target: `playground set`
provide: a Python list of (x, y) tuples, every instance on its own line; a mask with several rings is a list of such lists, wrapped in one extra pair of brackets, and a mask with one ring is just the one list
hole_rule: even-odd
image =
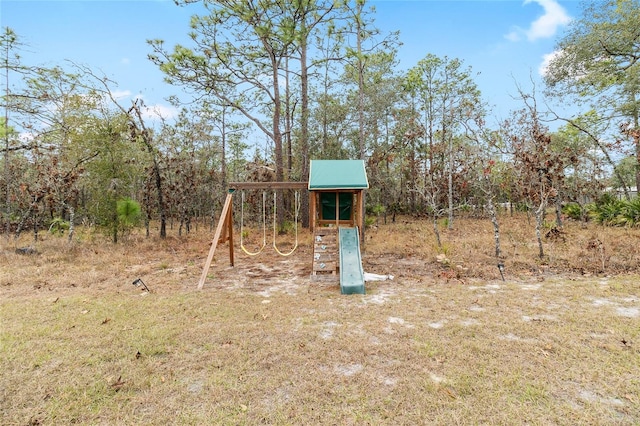
[[(197, 289), (203, 288), (217, 246), (228, 241), (229, 245), (229, 262), (234, 267), (233, 208), (233, 196), (236, 191), (241, 191), (242, 195), (240, 228), (240, 247), (249, 256), (258, 255), (266, 246), (266, 192), (263, 192), (263, 245), (255, 252), (248, 251), (243, 243), (244, 201), (244, 190), (258, 189), (274, 191), (274, 207), (273, 248), (280, 255), (289, 256), (296, 250), (298, 243), (297, 231), (299, 210), (300, 191), (307, 189), (309, 198), (309, 224), (313, 239), (313, 254), (311, 280), (315, 281), (340, 279), (341, 294), (365, 294), (365, 286), (360, 247), (360, 230), (364, 224), (364, 191), (369, 188), (364, 162), (360, 160), (311, 160), (309, 182), (240, 182), (230, 183), (225, 202), (214, 235), (210, 250)], [(276, 190), (295, 190), (295, 243), (292, 249), (285, 253), (279, 250), (275, 242), (276, 228), (275, 216)]]

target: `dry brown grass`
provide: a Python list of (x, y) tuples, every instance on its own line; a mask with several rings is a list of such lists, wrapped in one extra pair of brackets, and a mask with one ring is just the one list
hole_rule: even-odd
[[(365, 271), (395, 276), (394, 280), (367, 283), (367, 295), (340, 296), (337, 283), (310, 283), (310, 236), (304, 233), (299, 251), (293, 257), (279, 258), (268, 246), (260, 256), (252, 259), (238, 251), (236, 268), (228, 267), (225, 246), (220, 247), (203, 292), (195, 290), (211, 234), (205, 231), (185, 238), (171, 237), (164, 241), (132, 237), (129, 243), (115, 246), (87, 233), (73, 246), (54, 236), (35, 245), (38, 255), (16, 255), (14, 242), (2, 242), (0, 281), (2, 296), (0, 304), (0, 424), (387, 424), (391, 425), (438, 424), (640, 424), (640, 302), (638, 229), (615, 229), (567, 224), (563, 241), (546, 242), (547, 259), (539, 260), (532, 230), (525, 218), (502, 218), (506, 281), (502, 281), (494, 258), (490, 223), (470, 218), (457, 222), (454, 231), (443, 231), (443, 249), (436, 248), (429, 223), (407, 219), (366, 230)], [(148, 294), (130, 284), (139, 276), (153, 290)]]

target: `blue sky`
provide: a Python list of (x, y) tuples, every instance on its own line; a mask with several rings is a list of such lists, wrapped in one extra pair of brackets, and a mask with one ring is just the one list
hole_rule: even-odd
[[(448, 0), (376, 0), (368, 3), (376, 8), (375, 23), (383, 32), (400, 31), (401, 46), (399, 51), (400, 69), (409, 69), (429, 53), (460, 59), (475, 72), (480, 73), (476, 80), (486, 100), (495, 107), (495, 119), (505, 118), (508, 111), (518, 105), (511, 99), (517, 93), (515, 81), (519, 82), (526, 91), (531, 89), (530, 77), (536, 80), (540, 92), (539, 72), (546, 55), (552, 54), (557, 39), (571, 19), (577, 17), (581, 8), (577, 1), (542, 0), (474, 0), (468, 1)], [(145, 40), (156, 38), (164, 39), (169, 47), (186, 40), (190, 16), (200, 10), (198, 5), (179, 7), (169, 0), (119, 0), (103, 1), (81, 0), (0, 0), (0, 26), (12, 28), (27, 46), (22, 54), (25, 64), (62, 65), (66, 59), (98, 69), (119, 84), (117, 90), (128, 96), (142, 96), (147, 105), (155, 105), (167, 113), (165, 98), (179, 90), (162, 82), (162, 74), (147, 58), (150, 49)]]

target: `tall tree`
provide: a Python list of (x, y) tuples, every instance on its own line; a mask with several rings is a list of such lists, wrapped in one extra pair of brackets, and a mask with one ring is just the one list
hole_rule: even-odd
[(352, 2), (345, 2), (343, 6), (346, 24), (343, 28), (339, 28), (340, 36), (345, 42), (345, 49), (344, 60), (347, 65), (347, 73), (355, 83), (357, 90), (357, 97), (355, 105), (357, 105), (357, 146), (358, 158), (365, 160), (367, 146), (366, 121), (366, 97), (367, 75), (368, 69), (378, 61), (380, 56), (386, 54), (395, 59), (395, 47), (399, 45), (397, 32), (391, 33), (380, 38), (381, 32), (375, 25), (373, 17), (374, 8), (366, 8), (367, 4), (366, 0), (356, 0)]
[(11, 223), (11, 192), (17, 189), (11, 186), (11, 182), (16, 183), (18, 179), (16, 177), (12, 178), (11, 171), (10, 156), (11, 152), (27, 150), (31, 147), (31, 143), (17, 143), (17, 130), (19, 123), (14, 126), (10, 124), (10, 114), (16, 111), (20, 112), (20, 99), (24, 96), (11, 88), (15, 86), (14, 75), (20, 81), (32, 74), (37, 68), (25, 66), (21, 60), (20, 51), (24, 48), (24, 44), (14, 30), (5, 26), (0, 34), (0, 52), (2, 56), (3, 80), (2, 84), (4, 93), (2, 97), (3, 117), (1, 138), (4, 143), (3, 157), (4, 189), (5, 193), (3, 215), (4, 219), (5, 235), (9, 238)]
[[(16, 231), (17, 236), (26, 224), (33, 223), (36, 234), (41, 221), (69, 215), (72, 221), (74, 217), (77, 189), (75, 184), (82, 173), (85, 163), (97, 155), (95, 150), (77, 145), (88, 127), (89, 111), (96, 106), (96, 99), (85, 91), (80, 75), (69, 73), (58, 67), (52, 68), (32, 68), (27, 78), (24, 79), (22, 92), (11, 96), (17, 122), (21, 129), (29, 134), (30, 142), (21, 148), (28, 151), (28, 158), (33, 172), (17, 178), (23, 190), (23, 195), (29, 199), (23, 210)], [(45, 212), (49, 214), (48, 219), (43, 216)]]
[[(556, 54), (550, 62), (545, 78), (550, 91), (563, 96), (572, 95), (583, 101), (587, 101), (599, 114), (619, 123), (622, 135), (628, 139), (635, 148), (636, 159), (640, 159), (640, 0), (605, 0), (585, 3), (582, 17), (572, 23), (566, 35), (559, 41)], [(636, 162), (636, 186), (640, 188), (640, 164)]]
[[(310, 116), (309, 93), (309, 72), (311, 67), (309, 55), (309, 49), (312, 36), (322, 26), (331, 22), (331, 13), (336, 5), (336, 2), (329, 0), (296, 0), (291, 3), (294, 9), (293, 18), (296, 26), (295, 37), (295, 46), (299, 55), (300, 73), (300, 93), (301, 97), (300, 114), (300, 140), (299, 145), (301, 162), (300, 166), (301, 170), (300, 177), (302, 181), (307, 181), (309, 177), (309, 122)], [(303, 196), (301, 204), (302, 226), (309, 227), (309, 199)]]
[(143, 165), (148, 162), (146, 154), (139, 145), (131, 144), (129, 138), (128, 117), (120, 111), (113, 110), (100, 93), (95, 93), (95, 107), (87, 110), (84, 122), (77, 127), (78, 131), (72, 138), (73, 151), (75, 156), (83, 153), (94, 156), (82, 166), (85, 171), (78, 182), (77, 213), (89, 223), (98, 225), (110, 235), (113, 243), (117, 243), (122, 230), (117, 208), (118, 202), (126, 198), (138, 198), (140, 192), (136, 188), (136, 183), (143, 179)]
[(0, 45), (3, 51), (3, 67), (5, 72), (4, 79), (4, 121), (2, 124), (2, 138), (5, 142), (4, 159), (4, 173), (6, 197), (5, 211), (3, 213), (5, 216), (5, 224), (6, 234), (8, 237), (10, 230), (10, 198), (9, 175), (9, 145), (10, 137), (9, 114), (9, 109), (7, 103), (9, 93), (10, 71), (13, 65), (10, 61), (12, 52), (17, 41), (17, 37), (14, 31), (6, 27), (0, 37)]
[[(191, 22), (192, 32), (190, 36), (195, 45), (193, 49), (178, 45), (170, 52), (164, 48), (162, 40), (149, 41), (154, 51), (149, 57), (165, 74), (168, 82), (188, 87), (196, 91), (198, 96), (210, 96), (238, 111), (265, 133), (273, 143), (277, 180), (284, 181), (284, 161), (281, 123), (282, 101), (280, 74), (286, 58), (290, 56), (295, 40), (295, 26), (292, 21), (287, 2), (279, 0), (268, 0), (259, 2), (234, 0), (204, 1), (209, 14), (205, 16), (193, 16)], [(283, 200), (279, 197), (279, 216), (284, 209)], [(262, 115), (266, 110), (268, 117)]]
[[(142, 100), (138, 99), (132, 103), (132, 105), (126, 112), (130, 134), (131, 142), (137, 142), (142, 144), (145, 148), (150, 156), (152, 163), (152, 172), (157, 198), (157, 206), (160, 222), (160, 237), (164, 239), (167, 235), (166, 231), (167, 213), (167, 206), (164, 193), (162, 176), (160, 168), (160, 163), (162, 154), (157, 148), (154, 139), (153, 130), (147, 127), (142, 111), (144, 107)], [(121, 107), (112, 96), (112, 100), (119, 107)]]
[(502, 137), (509, 146), (512, 160), (520, 180), (520, 195), (530, 203), (534, 209), (536, 222), (535, 229), (540, 258), (544, 258), (544, 250), (542, 240), (542, 232), (547, 206), (554, 205), (565, 185), (565, 172), (570, 164), (575, 165), (578, 157), (572, 151), (556, 148), (548, 128), (544, 125), (538, 110), (535, 89), (532, 94), (528, 94), (519, 89), (520, 96), (524, 106), (521, 110), (513, 112), (511, 118), (505, 121), (501, 127)]
[(465, 125), (470, 118), (476, 118), (484, 113), (479, 90), (473, 78), (471, 68), (464, 68), (462, 61), (458, 59), (442, 58), (429, 54), (407, 73), (405, 88), (420, 102), (419, 107), (421, 111), (424, 129), (424, 146), (422, 152), (426, 155), (424, 173), (430, 175), (426, 181), (432, 181), (440, 172), (445, 179), (447, 189), (448, 219), (449, 229), (453, 225), (454, 201), (454, 176), (458, 167), (455, 155), (463, 150), (460, 144), (464, 141)]
[(599, 151), (602, 155), (599, 159), (604, 163), (612, 170), (616, 182), (620, 183), (622, 190), (627, 200), (631, 198), (629, 187), (630, 183), (619, 173), (614, 160), (614, 154), (621, 152), (621, 142), (609, 130), (612, 125), (610, 116), (600, 116), (596, 111), (592, 110), (575, 118), (567, 118), (556, 116), (558, 119), (567, 123), (567, 128), (572, 129), (580, 133), (589, 143), (590, 147), (594, 148), (594, 151)]
[(160, 238), (166, 238), (167, 205), (164, 198), (162, 174), (160, 170), (160, 163), (163, 153), (159, 150), (154, 137), (154, 129), (148, 125), (146, 115), (147, 109), (142, 99), (138, 98), (131, 101), (131, 107), (126, 107), (121, 104), (111, 87), (113, 82), (105, 76), (98, 75), (89, 68), (81, 65), (75, 65), (75, 68), (90, 81), (83, 86), (99, 97), (103, 103), (111, 103), (102, 107), (106, 109), (113, 108), (119, 113), (126, 117), (129, 141), (142, 146), (147, 153), (151, 163), (150, 167), (156, 193), (156, 202), (160, 223)]

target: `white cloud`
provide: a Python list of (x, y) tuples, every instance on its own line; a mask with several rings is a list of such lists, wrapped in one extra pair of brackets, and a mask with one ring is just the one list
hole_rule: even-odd
[(149, 106), (145, 106), (142, 112), (144, 119), (154, 120), (158, 120), (161, 118), (167, 120), (177, 117), (178, 113), (177, 109), (171, 106), (159, 104)]
[(560, 50), (556, 50), (552, 52), (544, 55), (543, 54), (543, 58), (542, 62), (539, 67), (538, 70), (539, 75), (544, 77), (547, 73), (547, 70), (551, 61), (560, 56), (562, 52)]
[[(179, 112), (177, 109), (169, 105), (158, 104), (152, 105), (146, 105), (144, 102), (144, 96), (140, 93), (134, 94), (128, 90), (117, 90), (112, 92), (112, 97), (125, 108), (129, 107), (131, 101), (141, 100), (144, 106), (141, 111), (144, 119), (151, 120), (158, 120), (162, 119), (169, 120), (178, 116)], [(109, 102), (105, 97), (105, 102)]]
[(112, 92), (112, 95), (114, 99), (119, 100), (130, 98), (132, 92), (128, 90), (117, 90)]
[(558, 4), (556, 0), (525, 0), (525, 4), (534, 1), (543, 7), (545, 13), (532, 23), (526, 34), (529, 41), (533, 41), (540, 38), (546, 38), (553, 37), (559, 28), (568, 24), (571, 20), (571, 18), (563, 7)]
[(531, 23), (529, 29), (524, 29), (516, 26), (512, 31), (505, 35), (505, 38), (510, 41), (520, 41), (524, 35), (530, 41), (534, 41), (543, 38), (549, 38), (555, 35), (559, 28), (567, 25), (571, 22), (571, 18), (563, 7), (559, 4), (557, 0), (524, 0), (524, 5), (534, 2), (541, 6), (545, 13)]
[[(571, 63), (574, 61), (562, 61), (555, 65), (561, 67), (561, 72), (565, 75), (576, 80), (584, 79), (588, 74), (586, 67)], [(538, 72), (540, 76), (544, 77), (547, 75), (549, 67), (552, 61), (568, 54), (566, 51), (560, 50), (555, 50), (553, 52), (543, 55), (541, 63), (538, 68)], [(571, 64), (570, 66), (566, 66), (567, 62)]]

